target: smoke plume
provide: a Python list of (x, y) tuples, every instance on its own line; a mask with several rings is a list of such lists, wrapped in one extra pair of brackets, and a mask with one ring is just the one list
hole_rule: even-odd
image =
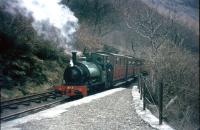
[(70, 48), (69, 42), (73, 41), (72, 40), (72, 36), (76, 31), (78, 27), (78, 19), (75, 17), (73, 12), (66, 6), (62, 4), (61, 5), (61, 0), (2, 0), (1, 5), (4, 1), (5, 6), (5, 10), (10, 13), (15, 15), (17, 11), (17, 13), (19, 13), (24, 16), (29, 18), (33, 18), (32, 27), (37, 31), (39, 35), (44, 37), (45, 39), (52, 40), (62, 46), (67, 47), (65, 48)]

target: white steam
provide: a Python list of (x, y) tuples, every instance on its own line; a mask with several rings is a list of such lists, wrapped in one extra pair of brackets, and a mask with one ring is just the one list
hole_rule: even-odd
[(75, 33), (78, 27), (78, 19), (75, 17), (73, 12), (66, 6), (61, 4), (61, 0), (11, 0), (7, 1), (5, 0), (6, 2), (6, 11), (11, 12), (9, 13), (15, 14), (16, 11), (23, 15), (27, 17), (32, 17), (34, 21), (32, 23), (33, 28), (38, 32), (38, 34), (42, 36), (47, 39), (52, 40), (55, 42), (59, 43), (59, 45), (65, 46), (69, 49), (69, 45), (65, 44), (72, 40), (72, 34)]

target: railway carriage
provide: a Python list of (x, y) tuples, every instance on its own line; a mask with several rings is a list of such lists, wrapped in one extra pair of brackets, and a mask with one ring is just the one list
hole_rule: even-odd
[(53, 87), (58, 92), (68, 96), (78, 96), (76, 95), (87, 96), (89, 91), (90, 92), (91, 92), (95, 90), (104, 89), (109, 89), (115, 86), (121, 82), (123, 82), (127, 83), (137, 77), (138, 73), (140, 73), (140, 69), (142, 65), (140, 60), (133, 57), (106, 52), (85, 53), (84, 56), (78, 58), (78, 61), (76, 56), (76, 52), (72, 52), (72, 58), (73, 66), (69, 67), (65, 69), (64, 76), (65, 84)]

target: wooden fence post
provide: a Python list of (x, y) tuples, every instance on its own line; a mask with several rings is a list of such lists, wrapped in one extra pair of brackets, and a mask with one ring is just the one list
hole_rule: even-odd
[(138, 85), (139, 93), (140, 93), (141, 81), (141, 75), (139, 73), (138, 80)]
[(143, 110), (145, 110), (146, 106), (146, 96), (145, 98), (146, 94), (146, 85), (144, 79), (143, 80)]
[(142, 100), (143, 88), (143, 79), (142, 78), (144, 77), (140, 76), (140, 80), (141, 78), (140, 83), (140, 100)]
[(158, 99), (159, 111), (159, 125), (163, 124), (162, 123), (162, 120), (163, 116), (162, 118), (163, 112), (163, 82), (162, 80), (159, 86), (159, 95)]

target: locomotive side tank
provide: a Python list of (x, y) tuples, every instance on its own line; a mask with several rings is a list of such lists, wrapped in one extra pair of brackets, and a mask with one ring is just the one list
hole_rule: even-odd
[(74, 66), (72, 67), (66, 68), (64, 74), (64, 79), (66, 83), (72, 83), (76, 82), (78, 84), (87, 82), (89, 80), (95, 79), (99, 79), (101, 77), (100, 68), (94, 63), (86, 61), (81, 61), (83, 62), (76, 62)]

